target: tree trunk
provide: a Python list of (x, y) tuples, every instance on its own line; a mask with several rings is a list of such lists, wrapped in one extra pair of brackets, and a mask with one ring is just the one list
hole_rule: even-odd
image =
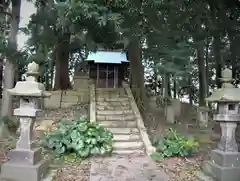
[(221, 74), (222, 62), (221, 58), (221, 54), (220, 50), (221, 52), (220, 46), (221, 42), (219, 33), (215, 33), (213, 43), (213, 48), (215, 60), (216, 77), (216, 82), (217, 88), (221, 88), (221, 80), (220, 82)]
[(49, 82), (50, 80), (49, 86), (49, 90), (52, 90), (53, 88), (53, 84), (54, 70), (54, 65), (52, 64), (50, 68), (50, 78)]
[(165, 116), (167, 116), (167, 110), (169, 103), (169, 98), (170, 98), (169, 94), (170, 90), (169, 92), (170, 85), (169, 87), (170, 82), (169, 84), (170, 80), (170, 76), (169, 73), (165, 73), (164, 80), (164, 84), (163, 82), (164, 88), (164, 100), (163, 98), (164, 102)]
[(56, 66), (55, 81), (54, 90), (64, 90), (71, 89), (71, 85), (69, 77), (69, 70), (68, 66), (69, 60), (69, 48), (70, 38), (70, 34), (64, 34), (63, 36), (59, 38), (58, 44), (56, 48)]
[(51, 62), (50, 60), (51, 64), (49, 72), (50, 70), (50, 84), (49, 82), (50, 85), (49, 90), (53, 90), (53, 86), (54, 74), (54, 70), (56, 59), (56, 52), (54, 48), (53, 51), (51, 55)]
[(168, 98), (168, 91), (169, 93), (168, 88), (169, 88), (168, 85), (169, 78), (167, 77), (169, 77), (168, 74), (165, 74), (164, 76), (163, 89), (164, 87), (163, 94), (163, 95), (165, 99)]
[(168, 91), (168, 97), (171, 98), (172, 98), (171, 89), (171, 79), (169, 74), (167, 78), (168, 78), (167, 82), (168, 81), (167, 87), (169, 88), (167, 89)]
[[(217, 88), (221, 88), (221, 80), (220, 82), (221, 74), (222, 63), (221, 56), (221, 39), (220, 30), (222, 29), (217, 29), (212, 32), (213, 38), (213, 51), (215, 59), (215, 63), (216, 77), (216, 84)], [(219, 20), (218, 16), (219, 16), (218, 6), (220, 5), (216, 2), (218, 1), (210, 1), (208, 2), (210, 7), (212, 19), (213, 21), (213, 25), (214, 27), (218, 27), (220, 28)]]
[(176, 76), (174, 76), (173, 81), (173, 86), (174, 84), (173, 91), (173, 98), (176, 99), (177, 99), (177, 85)]
[(193, 105), (193, 94), (192, 85), (193, 87), (192, 82), (192, 78), (190, 74), (189, 73), (188, 80), (188, 87), (189, 85), (188, 89), (189, 99), (189, 104), (192, 105)]
[[(206, 69), (206, 77), (207, 87), (206, 87), (207, 89), (206, 96), (210, 96), (209, 91), (211, 87), (210, 86), (210, 80), (211, 78), (209, 74), (209, 51), (208, 53), (210, 45), (210, 40), (209, 42), (208, 37), (206, 43), (206, 48), (205, 53), (206, 51), (205, 55)], [(210, 110), (212, 108), (211, 103), (208, 103), (208, 106)]]
[(45, 66), (45, 72), (44, 70), (45, 78), (45, 87), (48, 92), (50, 89), (50, 75), (49, 77), (50, 73), (50, 68), (49, 63), (46, 68)]
[[(7, 93), (6, 89), (10, 89), (13, 88), (14, 84), (14, 69), (15, 71), (14, 64), (13, 60), (6, 60), (4, 72), (4, 80), (3, 82), (4, 86), (2, 103), (1, 116), (5, 117), (6, 116), (10, 118), (11, 118), (12, 114), (12, 96)], [(19, 21), (21, 4), (21, 0), (17, 0), (12, 3), (12, 13), (11, 24), (10, 28), (9, 41), (12, 45), (13, 47), (17, 49), (17, 36), (19, 25)]]
[(3, 62), (4, 62), (3, 58), (0, 58), (0, 97), (2, 100), (2, 95), (3, 91), (2, 87), (3, 81)]
[(206, 78), (206, 69), (204, 55), (204, 45), (202, 44), (203, 45), (198, 45), (197, 50), (198, 67), (199, 71), (198, 73), (199, 79), (199, 105), (202, 106), (206, 106), (206, 101), (205, 101), (207, 89), (206, 90), (207, 85)]
[(207, 37), (207, 39), (205, 49), (205, 56), (206, 70), (206, 86), (207, 84), (206, 88), (206, 92), (207, 90), (206, 95), (209, 96), (209, 91), (210, 87), (209, 84), (210, 86), (209, 81), (210, 77), (209, 76), (209, 60), (208, 62), (209, 56), (209, 52), (208, 54), (209, 48), (209, 43), (210, 43), (208, 39)]
[[(154, 69), (153, 70), (154, 73), (153, 78), (154, 76), (155, 85), (154, 89), (155, 93), (156, 96), (158, 91), (159, 91), (158, 82), (158, 78), (157, 80), (158, 73), (155, 68)], [(156, 61), (154, 61), (154, 68), (155, 67), (156, 67)]]
[(141, 49), (139, 39), (136, 37), (134, 37), (129, 44), (128, 49), (128, 56), (130, 64), (132, 87), (136, 88), (138, 90), (139, 94), (137, 95), (141, 102), (141, 105), (137, 105), (139, 106), (143, 106), (141, 111), (146, 108), (145, 105), (146, 96), (145, 92), (144, 81), (144, 69), (142, 65)]
[(229, 30), (228, 33), (230, 44), (231, 61), (232, 69), (232, 76), (235, 81), (234, 83), (235, 85), (239, 84), (239, 81), (237, 77), (237, 72), (238, 68), (237, 63), (237, 48), (236, 50), (237, 44), (236, 39), (234, 35), (234, 32)]

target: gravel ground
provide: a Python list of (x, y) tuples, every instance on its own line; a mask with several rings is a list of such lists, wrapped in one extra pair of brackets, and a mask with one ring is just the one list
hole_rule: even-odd
[(171, 181), (199, 181), (197, 177), (196, 176), (196, 172), (200, 170), (201, 165), (204, 159), (202, 158), (205, 156), (199, 155), (198, 156), (191, 158), (183, 158), (175, 157), (163, 160), (164, 161), (156, 161), (156, 166), (164, 170), (167, 174), (170, 177)]
[(4, 163), (9, 160), (8, 154), (9, 150), (13, 149), (13, 147), (14, 149), (16, 144), (16, 140), (13, 136), (11, 139), (4, 138), (0, 139), (0, 165)]
[(156, 164), (159, 168), (164, 170), (168, 175), (170, 177), (171, 181), (199, 181), (197, 177), (196, 178), (196, 173), (201, 170), (201, 168), (203, 161), (208, 160), (210, 151), (214, 148), (216, 148), (216, 144), (218, 139), (219, 139), (220, 135), (214, 132), (209, 128), (203, 132), (200, 132), (199, 129), (194, 126), (175, 125), (163, 124), (162, 123), (157, 126), (157, 129), (148, 129), (153, 131), (150, 132), (150, 137), (154, 137), (156, 135), (162, 135), (166, 134), (166, 133), (170, 127), (177, 130), (178, 132), (186, 135), (197, 136), (200, 147), (197, 154), (190, 158), (188, 158), (174, 157), (162, 160), (155, 160)]
[(79, 161), (72, 163), (66, 163), (63, 167), (58, 169), (57, 174), (54, 180), (59, 181), (89, 181), (90, 171), (91, 162), (90, 159), (86, 159), (88, 160)]
[(131, 155), (127, 155), (123, 156), (117, 155), (110, 157), (98, 158), (92, 159), (91, 173), (90, 178), (91, 181), (168, 181), (168, 177), (165, 172), (161, 169), (157, 169), (156, 166), (152, 160), (147, 156), (140, 156), (137, 154), (133, 154)]
[[(196, 171), (200, 170), (201, 165), (204, 159), (208, 158), (210, 148), (215, 147), (215, 142), (211, 138), (208, 134), (206, 138), (202, 138), (202, 142), (200, 142), (201, 149), (197, 155), (191, 158), (171, 158), (160, 161), (160, 160), (155, 161), (158, 168), (164, 170), (168, 174), (172, 181), (198, 181), (196, 177)], [(78, 161), (74, 163), (67, 163), (58, 168), (56, 176), (54, 179), (56, 181), (89, 181), (90, 167), (91, 159), (82, 161)], [(82, 105), (67, 109), (49, 110), (46, 111), (46, 119), (50, 119), (57, 120), (64, 118), (65, 119), (70, 119), (77, 116), (83, 116), (88, 114), (88, 105)], [(7, 154), (10, 149), (14, 147), (16, 141), (6, 139), (2, 139), (0, 142), (0, 165), (8, 160)], [(157, 135), (161, 135), (169, 128), (169, 124), (168, 126), (162, 124), (158, 126), (158, 128), (151, 132), (149, 136)], [(183, 133), (189, 130), (180, 129), (179, 131)], [(191, 132), (195, 132), (192, 129)], [(158, 129), (161, 128), (161, 130)]]
[[(53, 180), (56, 181), (89, 181), (90, 167), (90, 159), (86, 160), (80, 161), (78, 161), (71, 163), (67, 163), (59, 165), (58, 166), (57, 174)], [(88, 105), (79, 105), (69, 108), (65, 108), (54, 110), (56, 109), (49, 110), (45, 110), (45, 118), (41, 118), (41, 120), (44, 119), (57, 121), (61, 119), (71, 120), (73, 118), (86, 117), (88, 114)], [(8, 152), (13, 148), (15, 148), (16, 139), (8, 140), (10, 139), (0, 139), (0, 165), (8, 161)]]
[[(86, 160), (79, 161), (73, 162), (67, 162), (59, 167), (57, 171), (56, 178), (55, 176), (54, 181), (89, 181), (90, 167), (91, 163), (90, 158)], [(85, 117), (87, 117), (88, 113), (88, 109), (89, 105), (77, 105), (79, 106), (74, 106), (70, 108), (63, 108), (59, 109), (47, 110), (45, 111), (45, 115), (46, 119), (50, 119), (56, 121), (58, 121), (62, 119), (70, 120), (74, 118)]]

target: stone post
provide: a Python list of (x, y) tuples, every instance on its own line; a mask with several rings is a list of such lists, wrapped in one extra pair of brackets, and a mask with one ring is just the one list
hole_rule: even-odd
[(197, 111), (197, 116), (200, 129), (201, 128), (206, 128), (208, 126), (209, 116), (208, 114), (209, 110), (208, 108), (204, 107), (199, 107)]
[(175, 121), (175, 113), (174, 109), (172, 105), (167, 105), (167, 107), (165, 107), (165, 113), (166, 121), (169, 123), (174, 123)]
[(20, 107), (14, 110), (14, 115), (20, 118), (20, 135), (15, 149), (11, 150), (9, 155), (11, 159), (6, 163), (2, 165), (1, 175), (1, 179), (5, 180), (20, 181), (40, 181), (44, 176), (47, 170), (50, 161), (42, 159), (42, 149), (36, 146), (36, 143), (34, 139), (33, 127), (37, 116), (42, 115), (42, 111), (39, 108), (39, 98), (49, 97), (51, 95), (45, 91), (44, 85), (36, 81), (38, 75), (39, 67), (34, 61), (28, 65), (28, 69), (26, 81), (21, 81), (17, 82), (15, 88), (7, 90), (13, 95), (20, 97)]
[(220, 123), (221, 129), (221, 138), (217, 148), (211, 151), (211, 156), (209, 161), (207, 161), (203, 167), (203, 171), (200, 175), (200, 180), (209, 180), (209, 176), (212, 180), (223, 181), (239, 181), (240, 175), (240, 155), (235, 138), (235, 131), (238, 121), (240, 121), (239, 105), (240, 99), (240, 89), (236, 88), (231, 84), (232, 80), (232, 73), (230, 69), (225, 69), (222, 73), (222, 88), (217, 90), (208, 98), (206, 100), (210, 102), (214, 102), (218, 103), (218, 113), (214, 115), (213, 119)]
[(95, 90), (96, 92), (95, 84), (91, 84), (89, 89), (90, 91), (90, 96), (89, 94), (90, 98), (90, 122), (95, 123), (96, 123), (96, 94)]

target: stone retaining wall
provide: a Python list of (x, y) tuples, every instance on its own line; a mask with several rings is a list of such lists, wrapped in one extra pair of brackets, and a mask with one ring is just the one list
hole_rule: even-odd
[(89, 87), (93, 81), (88, 77), (90, 76), (74, 76), (73, 79), (73, 89), (76, 90), (80, 90), (89, 88)]
[(96, 92), (95, 84), (91, 84), (90, 87), (90, 91), (89, 89), (90, 93), (90, 99), (89, 97), (90, 101), (89, 99), (90, 105), (90, 112), (89, 110), (90, 114), (90, 121), (93, 123), (97, 122), (96, 121), (96, 94), (95, 90)]
[(73, 90), (61, 91), (48, 91), (52, 94), (50, 98), (45, 98), (44, 101), (44, 107), (47, 109), (66, 108), (79, 104), (88, 104), (89, 102), (89, 89), (78, 89), (77, 91)]
[(139, 129), (142, 140), (145, 146), (146, 152), (149, 156), (155, 152), (155, 148), (152, 144), (147, 133), (147, 130), (145, 126), (141, 115), (134, 98), (131, 90), (129, 86), (126, 82), (122, 82), (122, 86), (123, 86), (125, 90), (127, 95), (130, 102), (131, 108), (133, 111), (136, 117), (137, 121), (137, 128)]

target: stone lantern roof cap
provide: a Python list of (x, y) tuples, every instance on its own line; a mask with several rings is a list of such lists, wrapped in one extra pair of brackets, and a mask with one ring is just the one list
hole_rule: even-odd
[(22, 81), (18, 81), (20, 82), (17, 82), (15, 87), (13, 89), (9, 89), (7, 90), (11, 95), (16, 96), (36, 97), (50, 97), (51, 95), (52, 94), (46, 91), (45, 92), (45, 88), (43, 84), (42, 83), (34, 82)]
[(8, 92), (12, 95), (16, 96), (33, 97), (50, 97), (51, 95), (52, 94), (46, 91), (45, 92), (45, 87), (43, 84), (36, 81), (38, 76), (39, 76), (39, 65), (33, 61), (34, 62), (29, 63), (27, 67), (27, 73), (26, 71), (27, 76), (26, 81), (18, 81), (13, 89), (7, 89)]
[(210, 97), (206, 98), (206, 101), (211, 102), (232, 102), (236, 103), (240, 102), (240, 89), (238, 88), (236, 88), (231, 84), (232, 80), (232, 72), (230, 69), (226, 68), (222, 71), (222, 78), (220, 79), (222, 82), (222, 88), (218, 89), (215, 91), (213, 93)]
[(214, 92), (213, 93), (210, 97), (206, 98), (206, 101), (211, 102), (236, 102), (234, 103), (240, 102), (240, 89), (236, 88), (221, 88), (219, 89)]

